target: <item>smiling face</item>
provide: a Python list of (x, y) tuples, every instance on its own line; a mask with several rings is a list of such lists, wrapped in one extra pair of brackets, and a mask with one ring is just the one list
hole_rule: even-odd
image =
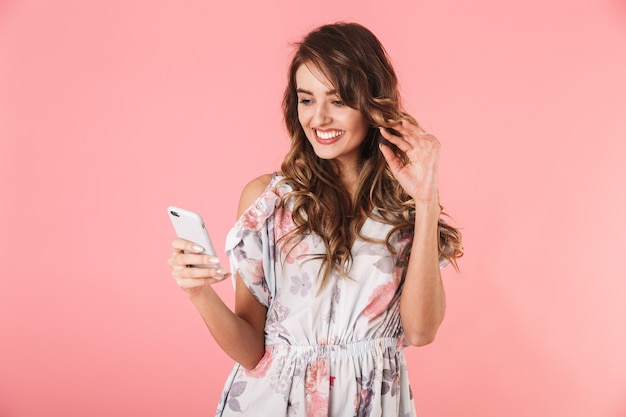
[(359, 110), (350, 107), (343, 103), (336, 90), (322, 72), (312, 65), (303, 64), (297, 69), (295, 77), (298, 100), (298, 119), (317, 156), (323, 159), (334, 159), (343, 166), (349, 166), (356, 167), (360, 157), (360, 146), (368, 132), (369, 124)]

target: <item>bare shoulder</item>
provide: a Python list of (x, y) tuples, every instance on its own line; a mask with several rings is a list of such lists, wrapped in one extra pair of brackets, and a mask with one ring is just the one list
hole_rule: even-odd
[(246, 209), (250, 207), (254, 202), (265, 190), (269, 184), (273, 177), (273, 174), (265, 174), (261, 176), (256, 178), (251, 181), (243, 188), (242, 193), (240, 199), (237, 217), (240, 217)]

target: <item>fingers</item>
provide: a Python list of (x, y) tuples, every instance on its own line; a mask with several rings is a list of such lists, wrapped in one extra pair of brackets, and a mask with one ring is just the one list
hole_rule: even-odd
[(438, 147), (441, 145), (435, 136), (426, 132), (417, 124), (413, 123), (408, 120), (403, 120), (398, 126), (394, 128), (406, 138), (411, 138), (415, 140), (419, 143), (421, 141), (426, 142)]
[(209, 268), (189, 267), (184, 268), (177, 268), (172, 271), (172, 275), (176, 280), (185, 279), (203, 280), (207, 279), (218, 280), (222, 280), (230, 274), (224, 269)]
[(199, 265), (214, 268), (219, 265), (219, 259), (214, 256), (202, 254), (191, 254), (180, 252), (174, 252), (170, 258), (170, 266), (176, 266)]
[(172, 247), (175, 252), (181, 253), (184, 251), (195, 253), (200, 253), (205, 249), (200, 246), (194, 243), (184, 239), (177, 238), (172, 241)]
[(402, 168), (404, 164), (403, 163), (389, 146), (385, 146), (381, 143), (380, 150), (392, 171), (392, 172), (396, 172)]
[(206, 268), (194, 266), (182, 265), (177, 265), (172, 267), (172, 276), (176, 281), (178, 285), (184, 288), (188, 288), (206, 285), (209, 284), (209, 285), (222, 280), (232, 275), (222, 268)]
[(208, 267), (214, 267), (219, 266), (219, 260), (217, 257), (201, 253), (204, 249), (198, 245), (186, 240), (179, 238), (172, 241), (172, 249), (173, 247), (172, 255), (169, 260), (169, 264), (173, 267), (175, 266), (202, 265)]
[(426, 132), (419, 124), (411, 122), (410, 120), (405, 119), (398, 123), (398, 124), (397, 128), (408, 132), (412, 132), (416, 134), (426, 134)]
[(383, 137), (398, 147), (402, 152), (407, 153), (414, 149), (421, 149), (431, 151), (440, 148), (440, 143), (435, 136), (427, 133), (418, 125), (407, 120), (403, 120), (402, 122), (392, 127), (399, 135), (392, 134), (386, 129), (381, 127), (380, 130)]
[(397, 130), (394, 125), (394, 129), (400, 136), (392, 133), (385, 128), (381, 127), (379, 129), (383, 137), (390, 142), (396, 146), (404, 153), (408, 152), (413, 147), (407, 141), (404, 137), (403, 133)]
[(404, 120), (397, 126), (397, 130), (398, 130), (404, 134), (415, 137), (429, 137), (434, 138), (434, 136), (427, 133), (422, 127), (415, 123), (413, 123), (408, 120)]
[(194, 289), (208, 285), (214, 284), (231, 275), (228, 274), (221, 279), (209, 278), (180, 278), (176, 279), (176, 283), (181, 289), (186, 290)]
[(210, 255), (194, 253), (186, 253), (182, 250), (175, 247), (168, 261), (169, 264), (173, 269), (177, 267), (188, 267), (189, 265), (193, 265), (206, 268), (215, 269), (219, 266), (219, 258)]
[(186, 289), (193, 288), (205, 285), (210, 285), (222, 280), (231, 275), (227, 271), (219, 266), (219, 260), (217, 257), (200, 253), (197, 253), (205, 250), (194, 243), (183, 239), (178, 238), (172, 241), (172, 256), (167, 260), (172, 270), (172, 276), (180, 287)]
[(219, 259), (208, 255), (186, 254), (177, 254), (169, 258), (168, 262), (172, 270), (172, 275), (176, 278), (215, 278), (222, 279), (228, 272), (224, 269), (219, 267)]

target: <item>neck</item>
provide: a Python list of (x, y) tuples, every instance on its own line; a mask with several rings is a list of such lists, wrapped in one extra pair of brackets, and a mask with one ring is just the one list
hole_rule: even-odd
[(340, 177), (341, 182), (352, 198), (354, 198), (355, 194), (356, 194), (359, 176), (359, 164), (355, 161), (349, 164), (344, 161), (339, 161)]

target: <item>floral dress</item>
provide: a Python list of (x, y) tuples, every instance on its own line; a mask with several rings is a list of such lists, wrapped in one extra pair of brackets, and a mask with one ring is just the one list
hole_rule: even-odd
[[(227, 236), (226, 247), (233, 272), (237, 271), (256, 299), (268, 308), (265, 329), (266, 354), (254, 369), (248, 370), (236, 363), (228, 378), (215, 416), (322, 417), (415, 416), (415, 409), (402, 348), (406, 346), (399, 311), (399, 287), (402, 269), (385, 245), (356, 240), (352, 248), (353, 260), (348, 278), (333, 274), (323, 287), (317, 277), (322, 262), (309, 256), (325, 252), (324, 244), (318, 235), (310, 233), (293, 245), (278, 240), (294, 227), (290, 209), (279, 205), (280, 197), (291, 190), (289, 185), (275, 185), (282, 177), (275, 175), (266, 190), (242, 216)], [(367, 218), (361, 234), (384, 239), (392, 226)], [(390, 242), (398, 249), (409, 243), (409, 239), (396, 236)]]

